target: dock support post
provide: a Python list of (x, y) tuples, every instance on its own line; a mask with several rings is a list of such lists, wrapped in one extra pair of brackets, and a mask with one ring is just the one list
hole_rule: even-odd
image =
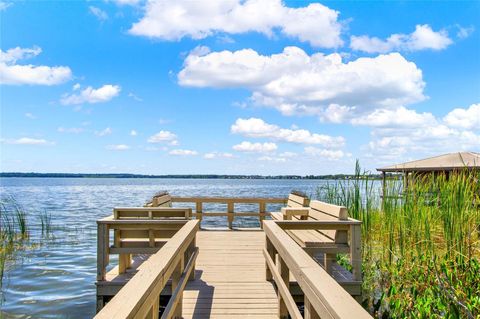
[(227, 209), (228, 213), (227, 217), (228, 221), (228, 228), (231, 229), (232, 229), (232, 226), (234, 218), (234, 202), (228, 202), (227, 205)]
[(97, 281), (101, 281), (105, 280), (106, 270), (109, 260), (109, 255), (108, 248), (109, 240), (108, 227), (106, 224), (100, 223), (97, 226)]

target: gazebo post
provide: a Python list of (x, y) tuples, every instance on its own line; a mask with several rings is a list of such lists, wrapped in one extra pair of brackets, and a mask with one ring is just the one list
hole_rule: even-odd
[(382, 211), (384, 211), (384, 203), (386, 194), (386, 172), (384, 171), (382, 171), (382, 207)]

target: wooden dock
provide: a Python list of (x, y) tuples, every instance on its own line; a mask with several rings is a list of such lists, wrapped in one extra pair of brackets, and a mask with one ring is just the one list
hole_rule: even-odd
[[(154, 198), (151, 205), (141, 208), (116, 208), (112, 216), (98, 221), (97, 318), (275, 318), (371, 318), (353, 297), (361, 293), (360, 221), (348, 218), (345, 208), (324, 203), (306, 201), (295, 195), (290, 195), (288, 199), (243, 198), (174, 198), (179, 202), (193, 202), (196, 209), (193, 213), (191, 208), (170, 208), (171, 197)], [(244, 213), (235, 212), (235, 203), (258, 203), (258, 212), (246, 213), (247, 216), (257, 216), (261, 222), (262, 228), (243, 230), (232, 230), (232, 224), (235, 217)], [(228, 216), (228, 230), (202, 230), (200, 226), (202, 218), (209, 216)], [(348, 253), (353, 267), (352, 273), (339, 266), (334, 259), (336, 253)], [(203, 212), (203, 202), (226, 203), (227, 212)], [(266, 210), (270, 203), (283, 203), (288, 205), (273, 221), (268, 219), (275, 214)], [(118, 265), (109, 268), (111, 254), (118, 255)]]
[(183, 318), (278, 318), (277, 296), (273, 284), (265, 280), (265, 261), (262, 251), (265, 246), (265, 234), (261, 231), (199, 231), (197, 235), (197, 245), (199, 249), (199, 255), (196, 262), (196, 273), (195, 280), (188, 282), (185, 288), (183, 296)]

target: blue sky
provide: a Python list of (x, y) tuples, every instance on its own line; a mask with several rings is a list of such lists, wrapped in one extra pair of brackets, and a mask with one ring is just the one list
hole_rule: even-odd
[(266, 0), (262, 1), (176, 1), (107, 0), (99, 1), (0, 1), (1, 28), (0, 89), (1, 116), (0, 171), (174, 174), (327, 174), (352, 172), (356, 158), (367, 169), (454, 151), (480, 151), (480, 1), (387, 1), (341, 1), (313, 2)]

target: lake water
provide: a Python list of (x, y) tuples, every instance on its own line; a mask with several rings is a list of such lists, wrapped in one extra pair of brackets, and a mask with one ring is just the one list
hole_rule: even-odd
[[(328, 182), (323, 180), (295, 180), (201, 179), (146, 179), (46, 178), (1, 178), (0, 183), (1, 195), (12, 195), (27, 210), (29, 219), (33, 225), (31, 232), (33, 242), (39, 235), (35, 229), (39, 222), (39, 212), (46, 211), (52, 214), (54, 229), (54, 239), (43, 241), (42, 245), (28, 250), (20, 254), (15, 265), (10, 265), (4, 281), (0, 314), (0, 318), (92, 318), (95, 312), (96, 246), (96, 220), (111, 215), (113, 207), (126, 206), (141, 206), (156, 192), (166, 190), (176, 196), (266, 197), (286, 197), (292, 189), (302, 191), (309, 195), (315, 195), (317, 187)], [(201, 225), (206, 227), (226, 226), (225, 219), (211, 217), (205, 219)], [(253, 218), (236, 221), (237, 226), (257, 226), (258, 222)], [(207, 206), (204, 210), (212, 209)]]

